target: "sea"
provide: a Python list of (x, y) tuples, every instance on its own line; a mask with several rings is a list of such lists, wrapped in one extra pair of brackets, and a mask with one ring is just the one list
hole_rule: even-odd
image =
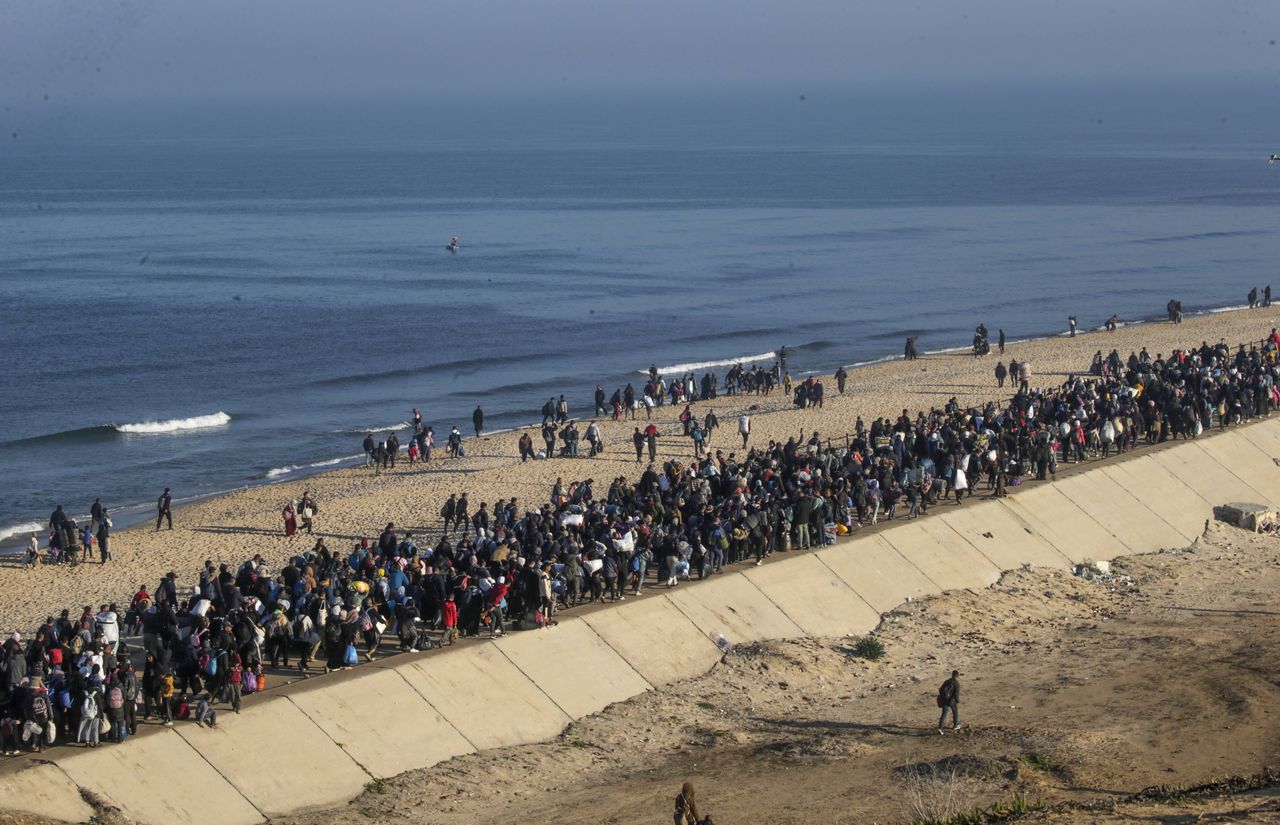
[(1126, 324), (1158, 321), (1171, 297), (1195, 313), (1242, 305), (1249, 288), (1271, 282), (1280, 256), (1280, 167), (1267, 164), (1280, 136), (1274, 89), (1238, 88), (1225, 81), (1217, 86), (831, 89), (810, 88), (523, 95), (346, 101), (58, 101), (5, 109), (0, 168), (0, 537), (13, 542), (45, 522), (56, 504), (83, 515), (97, 496), (114, 512), (144, 518), (166, 485), (179, 502), (354, 462), (366, 432), (404, 429), (415, 405), (438, 433), (469, 428), (472, 409), (481, 404), (490, 431), (534, 423), (545, 400), (564, 393), (574, 415), (588, 415), (597, 383), (610, 393), (656, 364), (666, 375), (725, 371), (733, 362), (772, 364), (774, 350), (788, 345), (796, 375), (898, 357), (908, 335), (925, 351), (967, 346), (979, 321), (1013, 339), (1061, 334), (1070, 313), (1091, 329), (1115, 312)]

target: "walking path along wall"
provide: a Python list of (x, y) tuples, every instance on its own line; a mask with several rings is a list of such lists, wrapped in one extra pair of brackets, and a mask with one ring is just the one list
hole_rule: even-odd
[(149, 728), (123, 745), (87, 750), (63, 747), (0, 767), (0, 808), (83, 822), (94, 812), (86, 797), (120, 808), (125, 815), (147, 825), (178, 823), (256, 823), (300, 809), (341, 803), (358, 795), (368, 781), (436, 764), (459, 754), (552, 739), (574, 720), (662, 685), (704, 673), (720, 658), (717, 636), (736, 644), (776, 638), (862, 634), (874, 629), (883, 614), (906, 600), (956, 589), (983, 589), (1023, 564), (1064, 569), (1076, 563), (1184, 545), (1199, 535), (1214, 506), (1236, 500), (1280, 506), (1280, 418), (1087, 466), (1053, 483), (1014, 487), (1010, 498), (935, 507), (927, 517), (867, 531), (816, 552), (800, 553), (669, 590), (653, 588), (638, 600), (565, 618), (554, 629), (514, 634), (494, 643), (472, 642), (444, 652), (399, 656), (347, 673), (290, 685), (247, 701), (241, 716), (223, 711), (217, 731), (186, 723), (173, 728)]

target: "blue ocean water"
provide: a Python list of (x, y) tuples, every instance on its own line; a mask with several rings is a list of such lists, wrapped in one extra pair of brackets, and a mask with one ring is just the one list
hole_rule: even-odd
[[(1259, 110), (1251, 90), (1145, 91), (1083, 90), (961, 97), (936, 93), (764, 95), (701, 99), (578, 100), (281, 106), (162, 106), (65, 111), (20, 129), (0, 146), (0, 346), (5, 354), (0, 411), (0, 536), (46, 516), (56, 503), (83, 513), (96, 495), (114, 507), (150, 501), (167, 485), (180, 499), (329, 465), (357, 453), (365, 428), (398, 425), (416, 404), (439, 433), (483, 403), (491, 429), (530, 423), (547, 397), (565, 392), (575, 412), (588, 409), (596, 382), (611, 392), (653, 363), (671, 368), (764, 355), (786, 343), (797, 371), (826, 370), (898, 353), (906, 335), (919, 335), (924, 350), (966, 345), (978, 320), (1015, 338), (1055, 333), (1071, 312), (1093, 327), (1114, 311), (1127, 320), (1158, 316), (1171, 296), (1192, 310), (1239, 304), (1250, 287), (1268, 283), (1280, 252), (1280, 168), (1266, 165), (1280, 113)], [(457, 255), (443, 249), (453, 234), (463, 241)]]

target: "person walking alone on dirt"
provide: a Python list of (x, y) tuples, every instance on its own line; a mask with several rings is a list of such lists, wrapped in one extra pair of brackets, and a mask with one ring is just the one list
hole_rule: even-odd
[(942, 735), (948, 711), (950, 711), (952, 720), (952, 730), (960, 730), (960, 725), (958, 719), (958, 706), (960, 694), (960, 689), (958, 680), (959, 670), (953, 670), (950, 678), (943, 682), (939, 689), (937, 703), (941, 711), (938, 726), (938, 732)]

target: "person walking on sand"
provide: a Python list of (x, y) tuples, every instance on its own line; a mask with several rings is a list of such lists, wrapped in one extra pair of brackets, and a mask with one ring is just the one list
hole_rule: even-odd
[(308, 534), (313, 534), (313, 523), (315, 515), (319, 512), (315, 501), (310, 495), (309, 491), (304, 491), (299, 507), (299, 514), (301, 518), (302, 525)]
[(998, 349), (1001, 354), (1005, 353), (1006, 339), (1005, 333), (1002, 328), (998, 330)]
[(958, 707), (960, 695), (960, 689), (958, 678), (960, 674), (958, 670), (953, 670), (949, 679), (943, 682), (939, 689), (937, 697), (937, 704), (941, 711), (938, 723), (938, 730), (939, 734), (943, 733), (948, 710), (951, 714), (952, 724), (952, 730), (960, 730), (960, 725), (958, 718)]
[(751, 429), (751, 420), (750, 415), (744, 412), (739, 418), (738, 425), (738, 431), (742, 438), (743, 449), (747, 448), (748, 441)]
[(1069, 337), (1076, 337), (1078, 319), (1074, 314), (1068, 316), (1069, 332)]
[(172, 501), (171, 489), (167, 486), (157, 501), (157, 514), (156, 531), (160, 531), (162, 521), (167, 519), (168, 529), (173, 530), (173, 523), (171, 511)]
[(472, 417), (475, 433), (477, 438), (481, 437), (484, 425), (484, 413), (480, 405), (478, 405), (473, 413)]
[(995, 369), (995, 377), (999, 388), (1003, 388), (1007, 374), (1007, 369), (1002, 361), (997, 361)]
[(293, 501), (291, 500), (287, 502), (282, 511), (282, 516), (284, 524), (284, 532), (287, 537), (293, 537), (297, 532), (297, 519)]

